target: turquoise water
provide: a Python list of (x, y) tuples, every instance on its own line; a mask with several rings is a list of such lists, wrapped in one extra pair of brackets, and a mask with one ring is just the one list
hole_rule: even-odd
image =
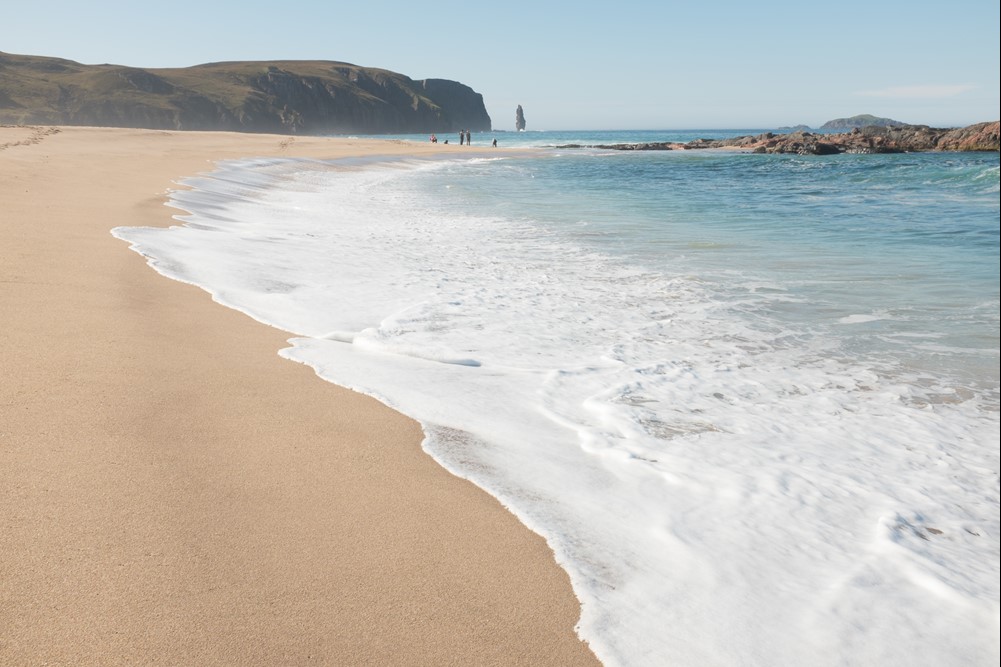
[(191, 180), (171, 197), (187, 224), (169, 229), (116, 229), (162, 273), (204, 287), (219, 301), (295, 335), (282, 356), (313, 366), (321, 377), (375, 396), (423, 424), (426, 450), (445, 467), (484, 488), (547, 540), (583, 605), (579, 631), (606, 665), (997, 665), (999, 658), (999, 496), (999, 155), (963, 153), (803, 157), (702, 151), (630, 152), (552, 148), (564, 144), (681, 141), (728, 132), (501, 133), (502, 146), (521, 140), (524, 154), (491, 150), (484, 135), (446, 159), (365, 161), (242, 160)]
[[(547, 159), (507, 160), (450, 169), (448, 190), (439, 193), (443, 204), (483, 217), (495, 215), (526, 220), (579, 244), (667, 274), (693, 273), (714, 285), (719, 298), (738, 300), (764, 282), (781, 292), (781, 300), (762, 299), (743, 315), (766, 326), (796, 325), (807, 335), (835, 337), (840, 352), (954, 375), (945, 383), (966, 395), (975, 390), (996, 410), (998, 374), (999, 194), (997, 153), (808, 156), (768, 155), (705, 151), (631, 152), (566, 150), (547, 152)], [(592, 133), (587, 142), (667, 136), (684, 138), (689, 133)], [(428, 175), (423, 186), (433, 191), (441, 174)]]

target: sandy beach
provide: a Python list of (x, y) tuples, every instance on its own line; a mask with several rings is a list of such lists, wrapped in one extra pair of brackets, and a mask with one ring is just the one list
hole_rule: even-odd
[(289, 335), (214, 303), (204, 291), (159, 276), (109, 231), (116, 226), (170, 225), (177, 211), (162, 204), (178, 179), (211, 169), (216, 160), (256, 156), (332, 157), (453, 151), (464, 148), (363, 140), (116, 129), (0, 127), (0, 658), (2, 665), (585, 665), (598, 663), (574, 632), (581, 608), (547, 546), (486, 493), (446, 472), (421, 450), (420, 426), (371, 399), (319, 380), (310, 369), (277, 356)]

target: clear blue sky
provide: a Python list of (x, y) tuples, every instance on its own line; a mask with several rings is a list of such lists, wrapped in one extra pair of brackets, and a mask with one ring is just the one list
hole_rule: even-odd
[(393, 70), (414, 78), (445, 78), (463, 82), (482, 94), (496, 129), (513, 129), (515, 107), (523, 105), (529, 129), (606, 129), (769, 128), (799, 123), (816, 126), (830, 119), (864, 113), (935, 126), (957, 126), (999, 118), (999, 15), (997, 0), (953, 0), (947, 3), (893, 0), (815, 2), (699, 0), (592, 2), (417, 2), (281, 0), (229, 2), (176, 0), (169, 2), (46, 0), (0, 0), (0, 51), (67, 58), (89, 64), (112, 63), (144, 67), (177, 67), (227, 60), (325, 59)]

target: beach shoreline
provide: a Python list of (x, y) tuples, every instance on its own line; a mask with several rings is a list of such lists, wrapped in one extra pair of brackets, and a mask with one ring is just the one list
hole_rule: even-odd
[(574, 632), (581, 608), (548, 546), (484, 491), (449, 474), (422, 451), (420, 426), (372, 399), (322, 381), (307, 367), (279, 358), (290, 335), (217, 304), (199, 288), (164, 279), (109, 231), (116, 226), (170, 226), (177, 211), (162, 204), (180, 179), (210, 170), (220, 160), (253, 157), (334, 159), (338, 157), (472, 155), (458, 146), (355, 139), (73, 127), (2, 127), (0, 131), (1, 284), (3, 358), (0, 364), (0, 492), (5, 510), (0, 525), (0, 662), (12, 664), (525, 664), (582, 665), (598, 663)]

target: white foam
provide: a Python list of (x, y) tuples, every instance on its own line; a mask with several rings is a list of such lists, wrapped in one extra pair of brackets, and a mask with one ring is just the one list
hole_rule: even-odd
[[(697, 276), (651, 271), (577, 245), (559, 231), (527, 221), (460, 216), (413, 184), (412, 174), (438, 170), (441, 192), (456, 193), (442, 162), (348, 171), (313, 162), (244, 160), (188, 182), (196, 188), (175, 193), (173, 205), (188, 211), (183, 228), (114, 230), (165, 275), (202, 286), (225, 304), (297, 335), (281, 355), (313, 366), (322, 377), (375, 396), (423, 422), (427, 449), (442, 465), (488, 490), (549, 541), (582, 602), (581, 633), (607, 665), (995, 664), (998, 657), (999, 517), (998, 415), (973, 399), (943, 404), (928, 397), (945, 389), (933, 378), (911, 383), (907, 369), (873, 367), (844, 355), (835, 340), (794, 328), (740, 317), (767, 300), (789, 301), (780, 284), (736, 292)], [(863, 325), (883, 316), (861, 314), (842, 318), (843, 325)]]
[(855, 314), (843, 317), (838, 320), (841, 324), (859, 324), (891, 319), (884, 311), (883, 313), (859, 314)]

